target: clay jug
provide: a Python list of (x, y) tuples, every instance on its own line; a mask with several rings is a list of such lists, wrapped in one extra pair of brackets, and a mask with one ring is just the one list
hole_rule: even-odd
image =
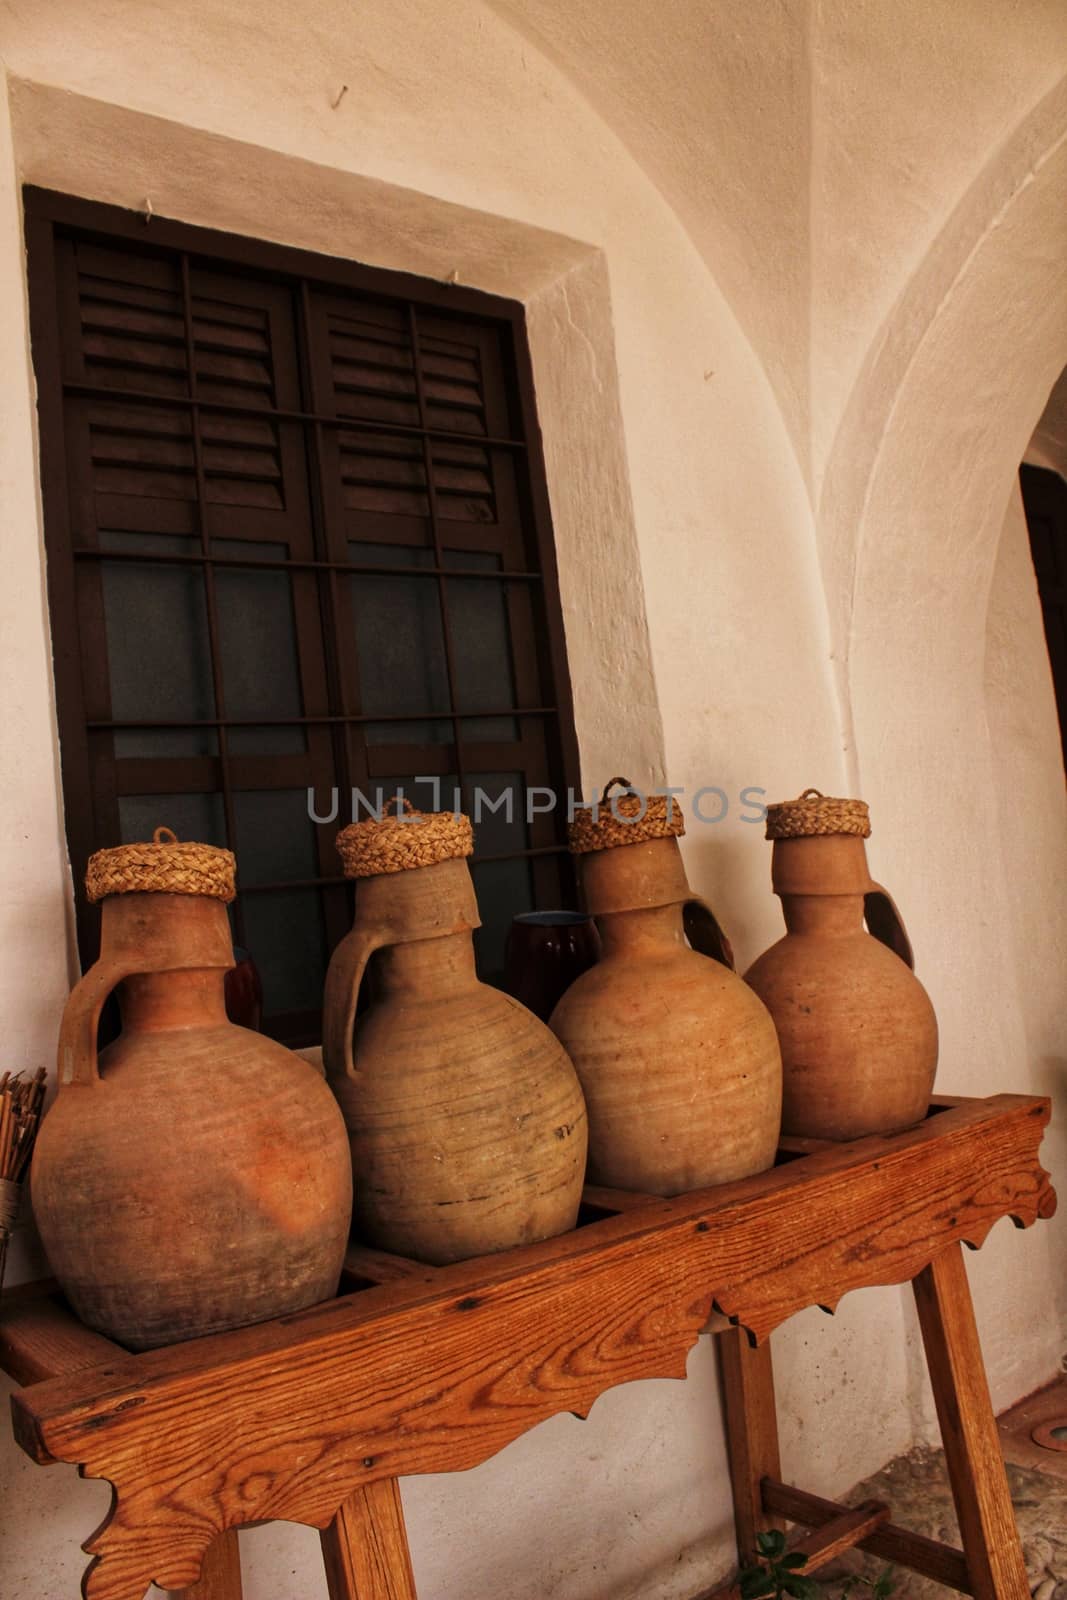
[[(425, 814), (408, 809), (400, 815), (353, 823), (337, 837), (346, 875), (357, 879), (354, 927), (334, 952), (326, 982), (322, 1052), (328, 1080), (342, 1107), (360, 1177), (355, 1210), (356, 1235), (371, 1246), (441, 1265), (552, 1236), (574, 1227), (582, 1190), (586, 1153), (586, 1112), (573, 1066), (550, 1031), (517, 1001), (477, 980), (471, 932), (481, 924), (466, 858), (473, 848), (469, 820), (450, 813)], [(375, 955), (371, 1002), (357, 1017), (357, 1000), (370, 956)]]
[[(41, 1127), (31, 1170), (35, 1217), (55, 1276), (85, 1324), (137, 1350), (237, 1327), (306, 1307), (334, 1295), (338, 1285), (351, 1215), (351, 1169), (343, 1121), (328, 1088), (313, 1068), (275, 1041), (230, 1023), (225, 1010), (224, 977), (234, 960), (226, 904), (234, 896), (234, 858), (229, 852), (191, 843), (164, 842), (169, 830), (159, 829), (154, 843), (100, 851), (91, 858), (87, 878), (89, 899), (103, 901), (100, 958), (75, 987), (64, 1010), (59, 1041), (59, 1094)], [(122, 1034), (97, 1057), (97, 1026), (103, 1002), (118, 985)]]
[(900, 1130), (924, 1118), (932, 1091), (938, 1055), (937, 1023), (930, 1000), (912, 970), (912, 948), (892, 898), (869, 876), (864, 839), (870, 835), (868, 808), (863, 801), (836, 799), (810, 789), (798, 800), (768, 807), (767, 837), (773, 840), (772, 881), (783, 907), (787, 934), (756, 961), (745, 976), (774, 1017), (782, 1047), (784, 1074), (783, 1131), (791, 1135), (841, 1140)]
[(729, 946), (709, 907), (689, 890), (677, 840), (684, 831), (681, 809), (664, 796), (608, 795), (624, 779), (612, 779), (598, 808), (579, 808), (570, 830), (571, 850), (578, 855), (584, 901), (597, 922), (602, 942), (602, 959), (573, 983), (552, 1013), (550, 1024), (574, 1061), (586, 1098), (590, 1127), (589, 1177), (593, 1183), (665, 1196), (748, 1176), (774, 1165), (781, 1106), (781, 1058), (771, 1016), (733, 970)]

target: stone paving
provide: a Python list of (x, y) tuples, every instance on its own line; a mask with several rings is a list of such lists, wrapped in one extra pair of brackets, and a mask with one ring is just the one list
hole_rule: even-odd
[[(1067, 1479), (1008, 1462), (1007, 1471), (1023, 1547), (1033, 1600), (1067, 1600)], [(868, 1498), (884, 1499), (891, 1505), (893, 1522), (959, 1547), (959, 1532), (941, 1451), (921, 1448), (899, 1458), (860, 1485), (847, 1497), (852, 1505)], [(902, 1570), (892, 1600), (945, 1600), (953, 1591)], [(851, 1555), (833, 1567), (835, 1575), (858, 1569), (874, 1576), (885, 1564), (867, 1556)], [(818, 1575), (830, 1596), (837, 1591), (828, 1568)], [(866, 1593), (862, 1589), (854, 1592), (854, 1599)]]

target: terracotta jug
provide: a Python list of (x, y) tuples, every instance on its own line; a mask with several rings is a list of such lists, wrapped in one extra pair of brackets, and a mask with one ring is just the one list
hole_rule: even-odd
[[(31, 1170), (35, 1217), (55, 1276), (85, 1324), (137, 1350), (229, 1329), (306, 1307), (334, 1295), (338, 1285), (351, 1215), (351, 1169), (343, 1120), (325, 1083), (313, 1068), (278, 1043), (228, 1022), (223, 979), (234, 963), (226, 902), (234, 896), (234, 859), (230, 852), (176, 840), (161, 828), (154, 843), (101, 851), (91, 858), (87, 878), (89, 898), (103, 899), (101, 957), (75, 987), (64, 1010), (59, 1043), (59, 1095), (41, 1127)], [(118, 985), (122, 1034), (97, 1057), (97, 1026), (103, 1001)]]
[(768, 807), (767, 837), (773, 840), (772, 881), (783, 906), (787, 935), (760, 957), (745, 976), (774, 1017), (782, 1047), (784, 1074), (783, 1131), (791, 1135), (843, 1140), (904, 1129), (925, 1117), (933, 1087), (938, 1053), (937, 1023), (930, 1000), (912, 970), (912, 949), (893, 900), (869, 875), (864, 841), (870, 832), (868, 809), (863, 801), (836, 799), (809, 789), (799, 800)]
[[(375, 1247), (437, 1265), (553, 1236), (574, 1226), (582, 1190), (586, 1153), (586, 1113), (574, 1068), (550, 1031), (517, 1001), (477, 980), (471, 932), (481, 924), (466, 858), (473, 846), (469, 820), (449, 813), (425, 814), (408, 809), (403, 815), (354, 823), (337, 837), (346, 875), (357, 878), (354, 927), (333, 953), (326, 984), (322, 1051), (327, 1077), (342, 1107), (360, 1180), (355, 1207), (356, 1235)], [(373, 1000), (357, 1019), (357, 1000), (368, 961), (375, 952)]]
[(592, 1183), (667, 1196), (748, 1176), (774, 1165), (781, 1108), (781, 1059), (771, 1016), (733, 970), (729, 946), (709, 907), (690, 891), (676, 838), (684, 832), (681, 810), (666, 797), (609, 796), (613, 786), (627, 781), (613, 778), (598, 809), (580, 808), (570, 829), (571, 849), (579, 856), (583, 897), (599, 928), (603, 949), (600, 962), (574, 981), (553, 1012), (550, 1025), (572, 1057), (585, 1093), (590, 1125), (589, 1175)]

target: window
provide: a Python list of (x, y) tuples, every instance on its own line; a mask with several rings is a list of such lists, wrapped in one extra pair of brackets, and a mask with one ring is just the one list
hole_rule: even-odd
[[(492, 296), (218, 234), (28, 188), (26, 198), (33, 356), (38, 384), (49, 586), (64, 791), (84, 964), (96, 957), (99, 919), (80, 897), (85, 861), (95, 848), (149, 837), (159, 823), (185, 837), (230, 846), (239, 860), (233, 934), (262, 970), (267, 1031), (293, 1044), (314, 1041), (328, 954), (351, 923), (351, 899), (332, 840), (351, 815), (351, 789), (390, 796), (401, 783), (416, 806), (432, 808), (436, 777), (442, 801), (512, 798), (476, 821), (473, 871), (484, 925), (477, 942), (482, 976), (498, 978), (509, 918), (520, 909), (573, 902), (561, 811), (527, 812), (526, 789), (576, 784), (576, 756), (551, 533), (521, 306)], [(339, 817), (327, 827), (310, 820), (308, 791), (321, 818), (339, 791)]]

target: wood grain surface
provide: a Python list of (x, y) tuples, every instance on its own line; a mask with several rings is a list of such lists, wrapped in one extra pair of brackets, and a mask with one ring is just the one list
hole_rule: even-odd
[[(936, 1540), (886, 1521), (856, 1542), (860, 1548), (889, 1562), (903, 1566), (967, 1595), (971, 1592), (965, 1557), (962, 1552)], [(774, 1480), (765, 1480), (762, 1486), (764, 1507), (769, 1511), (811, 1527), (821, 1527), (837, 1519), (844, 1508), (837, 1503)]]
[(599, 1395), (616, 1384), (653, 1376), (684, 1377), (686, 1358), (713, 1302), (759, 1340), (804, 1305), (833, 1303), (851, 1289), (912, 1279), (953, 1243), (979, 1243), (1003, 1214), (1024, 1225), (1052, 1212), (1055, 1197), (1037, 1156), (1049, 1102), (1021, 1096), (1001, 1096), (942, 1109), (913, 1131), (820, 1150), (753, 1179), (628, 1210), (559, 1239), (371, 1288), (259, 1327), (134, 1356), (32, 1386), (13, 1397), (17, 1437), (36, 1461), (76, 1461), (87, 1475), (108, 1478), (117, 1489), (112, 1514), (88, 1546), (98, 1557), (85, 1583), (88, 1600), (140, 1600), (150, 1579), (173, 1589), (195, 1582), (203, 1553), (217, 1532), (255, 1520), (291, 1519), (324, 1528), (354, 1492), (381, 1479), (471, 1467), (555, 1412), (586, 1414)]
[(957, 1516), (967, 1556), (971, 1592), (977, 1600), (1027, 1600), (1030, 1591), (1003, 1462), (962, 1255), (957, 1244), (938, 1254), (915, 1280), (914, 1291)]
[(395, 1479), (382, 1479), (358, 1488), (349, 1496), (330, 1525), (321, 1535), (330, 1600), (417, 1600), (407, 1541), (399, 1488)]
[(780, 1478), (779, 1443), (770, 1340), (753, 1349), (743, 1329), (731, 1328), (717, 1340), (723, 1393), (723, 1407), (733, 1500), (739, 1566), (750, 1565), (757, 1557), (757, 1533), (784, 1526), (781, 1521), (765, 1507), (762, 1496), (762, 1480)]
[(172, 1594), (171, 1600), (242, 1600), (243, 1593), (238, 1535), (236, 1530), (230, 1529), (217, 1536), (208, 1547), (204, 1555), (199, 1580), (191, 1586)]

